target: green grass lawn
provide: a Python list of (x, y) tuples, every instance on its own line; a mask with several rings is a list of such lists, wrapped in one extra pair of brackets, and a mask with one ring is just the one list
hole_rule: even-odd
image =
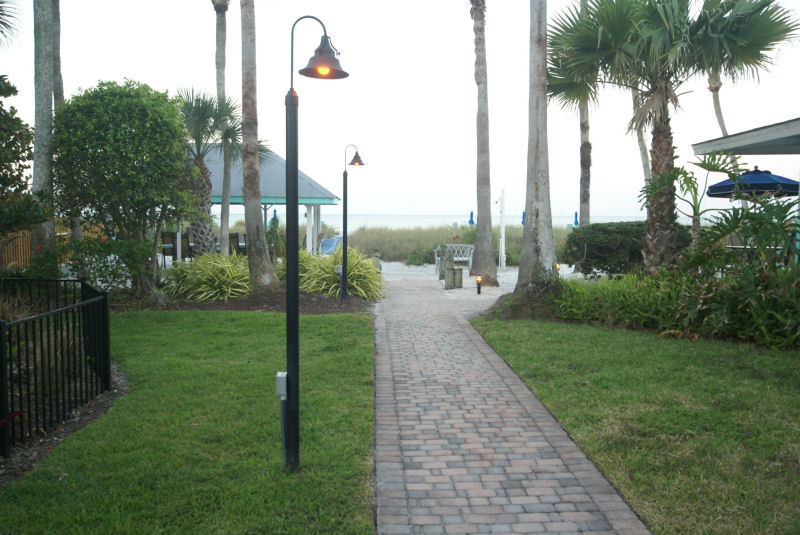
[(117, 401), (108, 414), (67, 439), (31, 473), (0, 492), (0, 532), (9, 533), (373, 533), (372, 453), (373, 419), (373, 334), (371, 317), (354, 315), (302, 316), (300, 326), (300, 422), (301, 428), (300, 473), (287, 473), (283, 467), (279, 401), (275, 394), (275, 373), (285, 369), (285, 318), (283, 314), (190, 311), (186, 312), (133, 312), (112, 314), (112, 358), (120, 363), (130, 379), (131, 393)]
[(688, 533), (800, 533), (800, 353), (769, 351), (749, 346), (718, 342), (660, 339), (655, 334), (549, 322), (487, 320), (476, 319), (473, 324), (529, 386), (656, 534)]

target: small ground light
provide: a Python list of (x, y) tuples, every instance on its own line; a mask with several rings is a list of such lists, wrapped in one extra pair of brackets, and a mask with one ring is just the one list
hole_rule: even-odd
[(482, 277), (479, 275), (477, 275), (476, 278), (477, 290), (477, 294), (479, 294), (481, 293), (481, 289)]

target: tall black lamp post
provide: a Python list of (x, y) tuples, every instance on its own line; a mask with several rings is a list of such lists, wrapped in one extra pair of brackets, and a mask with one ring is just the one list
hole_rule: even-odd
[[(364, 164), (355, 145), (350, 144), (345, 147), (345, 166), (343, 174), (343, 242), (342, 271), (340, 277), (340, 281), (339, 296), (340, 300), (346, 300), (348, 296), (347, 284), (348, 286), (347, 271), (348, 236), (347, 225), (348, 206), (347, 195), (347, 182), (348, 178), (347, 165), (355, 166), (363, 166)], [(353, 159), (347, 164), (347, 148), (352, 147), (356, 150)]]
[(314, 19), (322, 26), (323, 35), (319, 46), (305, 68), (299, 70), (299, 74), (312, 78), (327, 79), (341, 79), (349, 75), (341, 66), (336, 56), (338, 53), (332, 45), (322, 21), (314, 16), (307, 15), (297, 19), (292, 26), (291, 39), (290, 88), (285, 98), (286, 110), (286, 141), (287, 145), (286, 164), (286, 289), (287, 297), (286, 316), (287, 320), (286, 335), (287, 364), (286, 383), (286, 400), (283, 444), (285, 465), (292, 470), (299, 468), (299, 325), (298, 220), (298, 97), (293, 86), (294, 62), (294, 30), (297, 23), (304, 19)]

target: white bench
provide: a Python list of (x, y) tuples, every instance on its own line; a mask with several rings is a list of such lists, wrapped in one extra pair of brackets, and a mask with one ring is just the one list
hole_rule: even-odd
[(466, 262), (468, 265), (469, 271), (471, 271), (473, 252), (474, 254), (474, 245), (470, 244), (443, 244), (436, 247), (435, 252), (435, 268), (437, 273), (440, 273), (444, 267), (444, 262), (448, 251), (453, 251), (453, 262)]

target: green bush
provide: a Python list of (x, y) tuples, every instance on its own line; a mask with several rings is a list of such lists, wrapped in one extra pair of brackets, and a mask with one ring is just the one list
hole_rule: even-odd
[(647, 329), (678, 329), (677, 313), (679, 298), (679, 287), (672, 283), (668, 277), (653, 277), (636, 274), (626, 274), (613, 278), (606, 278), (597, 282), (577, 280), (562, 280), (560, 296), (555, 298), (556, 312), (560, 318), (601, 324), (605, 326)]
[[(560, 260), (576, 267), (576, 270), (588, 275), (598, 271), (610, 274), (626, 273), (638, 270), (642, 263), (641, 245), (645, 234), (646, 222), (642, 221), (626, 222), (600, 223), (576, 227), (568, 235), (563, 247), (563, 256)], [(679, 250), (684, 248), (690, 243), (690, 235), (687, 227), (679, 226), (677, 239)]]
[(434, 254), (434, 250), (422, 249), (416, 249), (411, 252), (405, 262), (406, 265), (414, 265), (418, 266), (428, 264), (433, 264), (435, 261)]
[[(340, 246), (332, 256), (313, 255), (303, 250), (299, 251), (299, 286), (300, 290), (311, 293), (317, 293), (332, 296), (338, 295), (339, 290), (340, 276), (336, 271), (336, 267), (342, 264), (342, 249)], [(348, 248), (348, 294), (358, 296), (371, 301), (377, 301), (385, 295), (381, 272), (371, 259), (356, 249)], [(285, 282), (286, 267), (284, 262), (276, 265), (276, 271), (280, 279)]]
[(582, 321), (615, 327), (680, 331), (687, 334), (745, 341), (772, 348), (791, 349), (800, 347), (800, 271), (795, 264), (772, 273), (763, 262), (753, 265), (743, 262), (726, 274), (707, 270), (661, 272), (654, 276), (628, 274), (595, 282), (576, 280), (561, 281), (562, 291), (554, 300), (556, 314), (562, 319)]
[(167, 294), (193, 301), (226, 300), (230, 297), (245, 295), (249, 294), (251, 290), (247, 260), (246, 256), (238, 255), (223, 256), (218, 254), (205, 254), (191, 261), (175, 263), (164, 275), (165, 283), (164, 289)]

